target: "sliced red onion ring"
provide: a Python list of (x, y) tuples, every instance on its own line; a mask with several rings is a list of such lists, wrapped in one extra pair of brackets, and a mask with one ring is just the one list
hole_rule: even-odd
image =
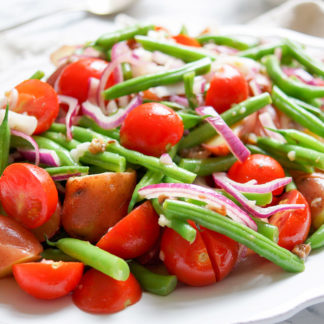
[(72, 117), (76, 116), (78, 112), (80, 107), (77, 99), (69, 96), (62, 95), (58, 95), (59, 101), (60, 104), (65, 103), (63, 104), (67, 104), (69, 108), (68, 109), (65, 119), (66, 130), (67, 134), (66, 135), (68, 140), (72, 140), (72, 134), (71, 130), (72, 124)]
[(196, 112), (202, 116), (209, 115), (213, 117), (206, 117), (206, 121), (210, 123), (212, 127), (216, 129), (216, 130), (224, 139), (228, 145), (232, 153), (236, 156), (239, 161), (243, 162), (247, 159), (250, 154), (250, 152), (245, 146), (242, 142), (237, 135), (235, 135), (231, 129), (225, 122), (221, 117), (215, 110), (213, 107), (208, 106), (204, 106), (196, 108)]
[(8, 101), (9, 109), (12, 109), (16, 107), (18, 100), (19, 94), (16, 88), (13, 88), (13, 89), (9, 91), (8, 96)]
[(267, 111), (260, 113), (258, 117), (261, 124), (264, 129), (265, 133), (270, 137), (280, 142), (281, 143), (286, 143), (286, 141), (284, 137), (280, 134), (272, 131), (267, 128), (277, 129), (276, 125), (275, 125), (271, 116), (269, 112)]
[(99, 83), (99, 79), (92, 77), (90, 77), (88, 81), (88, 93), (87, 100), (94, 104), (96, 104), (97, 94)]
[[(28, 135), (32, 135), (34, 132), (37, 126), (37, 121), (36, 117), (18, 113), (9, 110), (8, 119), (9, 127), (11, 130), (15, 130), (23, 133)], [(5, 109), (0, 109), (0, 122), (1, 124), (3, 120), (5, 115)]]
[(135, 96), (128, 105), (128, 106), (123, 109), (119, 109), (114, 115), (108, 116), (104, 115), (98, 106), (94, 105), (88, 101), (82, 103), (82, 113), (87, 116), (93, 119), (101, 128), (108, 129), (112, 129), (117, 127), (121, 125), (124, 120), (129, 112), (141, 104), (142, 104), (142, 100), (139, 96)]
[(272, 192), (277, 189), (285, 186), (291, 182), (293, 178), (289, 177), (286, 177), (273, 180), (263, 184), (256, 184), (256, 182), (251, 182), (251, 181), (244, 183), (240, 183), (233, 180), (229, 178), (228, 177), (225, 172), (219, 172), (213, 174), (215, 180), (215, 177), (219, 178), (222, 180), (226, 181), (237, 190), (242, 191), (240, 192), (258, 193), (262, 194), (263, 193), (267, 193)]
[(314, 86), (318, 85), (315, 78), (310, 74), (306, 71), (300, 68), (284, 67), (283, 66), (283, 70), (286, 75), (291, 76), (297, 77), (299, 80), (309, 85), (314, 85)]
[(254, 216), (260, 218), (266, 218), (280, 211), (288, 210), (301, 209), (305, 208), (305, 204), (281, 204), (274, 206), (263, 208), (258, 206), (253, 202), (247, 199), (241, 192), (234, 188), (232, 184), (227, 181), (227, 176), (222, 173), (214, 173), (213, 176), (216, 185), (217, 185), (223, 189), (232, 196), (241, 204), (243, 208)]
[(197, 200), (205, 202), (209, 206), (218, 210), (224, 210), (225, 213), (235, 221), (246, 225), (255, 230), (258, 228), (255, 223), (246, 212), (239, 208), (236, 204), (226, 197), (218, 193), (211, 189), (192, 184), (176, 183), (161, 183), (159, 184), (151, 185), (141, 188), (138, 192), (141, 196), (148, 199), (157, 198), (161, 196), (173, 197), (180, 198), (188, 198)]
[(54, 181), (63, 181), (67, 180), (71, 177), (75, 177), (85, 175), (81, 173), (79, 171), (78, 173), (68, 174), (61, 174), (53, 175), (51, 176)]
[(173, 164), (173, 162), (171, 156), (167, 153), (163, 153), (160, 158), (160, 161), (164, 164)]
[(189, 106), (187, 98), (177, 95), (173, 95), (171, 96), (170, 97), (170, 101), (174, 102), (185, 107), (188, 107)]
[[(52, 150), (44, 149), (39, 149), (39, 156), (38, 158), (40, 163), (45, 164), (49, 166), (56, 167), (60, 166), (60, 162), (59, 157), (58, 157), (56, 152)], [(36, 151), (32, 150), (24, 149), (18, 149), (23, 158), (28, 159), (26, 160), (34, 162), (37, 158), (37, 156)], [(36, 166), (37, 165), (39, 164), (35, 162)]]

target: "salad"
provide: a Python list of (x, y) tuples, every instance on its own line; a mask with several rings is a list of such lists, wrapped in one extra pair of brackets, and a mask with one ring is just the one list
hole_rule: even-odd
[(305, 261), (311, 250), (324, 246), (324, 110), (324, 61), (311, 56), (303, 46), (288, 39), (274, 40), (236, 37), (214, 34), (207, 29), (195, 37), (189, 36), (185, 27), (175, 36), (164, 27), (149, 25), (135, 25), (124, 29), (104, 34), (95, 41), (80, 46), (60, 48), (52, 57), (57, 69), (44, 81), (44, 74), (39, 71), (6, 93), (1, 103), (0, 118), (0, 204), (0, 276), (13, 275), (19, 286), (32, 296), (42, 299), (56, 299), (70, 294), (75, 305), (88, 313), (114, 313), (138, 302), (144, 291), (163, 296), (170, 294), (180, 284), (199, 286), (215, 284), (227, 277), (236, 265), (256, 253), (289, 272), (299, 273), (308, 265)]

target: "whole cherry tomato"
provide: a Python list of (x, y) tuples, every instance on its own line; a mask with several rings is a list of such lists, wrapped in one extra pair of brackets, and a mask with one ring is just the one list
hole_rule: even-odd
[(58, 193), (55, 185), (49, 174), (43, 169), (34, 165), (26, 163), (15, 163), (8, 166), (4, 171), (0, 179), (0, 201), (6, 213), (26, 227), (32, 229), (40, 226), (46, 222), (52, 215), (56, 209), (58, 201)]
[(184, 127), (181, 119), (171, 108), (159, 103), (145, 103), (132, 110), (127, 116), (123, 123), (120, 131), (121, 141), (122, 145), (127, 148), (135, 150), (148, 155), (159, 156), (163, 153), (165, 153), (169, 146), (175, 145), (182, 138)]
[(51, 125), (57, 117), (59, 110), (59, 106), (58, 97), (55, 91), (52, 86), (47, 83), (41, 81), (37, 79), (30, 79), (25, 81), (24, 81), (15, 87), (18, 92), (18, 100), (16, 106), (12, 110), (18, 113), (27, 113), (28, 115), (36, 117), (38, 121), (36, 131), (35, 129), (34, 134), (39, 134), (49, 129)]
[(80, 262), (64, 262), (62, 261), (56, 262), (49, 260), (45, 260), (41, 262), (33, 262), (17, 264), (13, 265), (13, 274), (18, 285), (27, 293), (37, 298), (44, 299), (55, 299), (66, 295), (75, 289), (81, 278), (82, 277), (84, 265)]
[[(236, 161), (229, 170), (228, 173), (229, 178), (237, 182), (244, 183), (254, 179), (256, 180), (258, 184), (262, 184), (276, 179), (285, 177), (285, 173), (281, 165), (274, 159), (272, 157), (260, 154), (252, 154), (243, 162)], [(273, 194), (278, 195), (283, 192), (283, 188), (279, 188), (274, 190)]]
[(277, 226), (279, 231), (279, 238), (278, 245), (287, 249), (291, 250), (297, 245), (303, 243), (306, 239), (308, 235), (311, 223), (311, 215), (310, 208), (306, 200), (302, 194), (297, 190), (291, 190), (283, 195), (281, 199), (281, 203), (292, 204), (305, 204), (305, 209), (281, 211), (277, 213), (270, 218), (270, 224)]
[(118, 281), (94, 269), (89, 269), (82, 278), (79, 285), (72, 295), (73, 301), (77, 307), (87, 312), (94, 313), (104, 313), (106, 314), (118, 312), (135, 303), (140, 300), (142, 293), (141, 287), (132, 274), (129, 277), (126, 281)]
[(178, 43), (184, 45), (196, 47), (201, 47), (200, 43), (195, 39), (191, 37), (184, 34), (178, 34), (178, 35), (171, 37)]
[(232, 105), (240, 102), (245, 100), (248, 96), (248, 86), (247, 82), (242, 74), (235, 68), (229, 65), (225, 64), (218, 69), (215, 74), (210, 83), (210, 86), (207, 92), (206, 97), (206, 105), (213, 106), (218, 113), (221, 113), (229, 109)]

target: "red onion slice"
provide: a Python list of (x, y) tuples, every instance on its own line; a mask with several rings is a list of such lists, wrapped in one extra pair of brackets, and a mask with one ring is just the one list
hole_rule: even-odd
[(51, 176), (54, 181), (63, 181), (67, 180), (71, 177), (74, 177), (86, 175), (86, 174), (79, 172), (78, 173), (68, 174), (61, 174), (53, 175)]
[(230, 183), (227, 180), (227, 176), (222, 173), (214, 173), (213, 176), (216, 185), (217, 185), (223, 189), (232, 196), (241, 204), (243, 208), (254, 216), (260, 218), (266, 218), (280, 211), (288, 210), (301, 209), (305, 208), (305, 204), (281, 204), (274, 206), (263, 208), (258, 206), (253, 202), (249, 200), (239, 191)]
[[(37, 127), (37, 122), (38, 124), (36, 117), (18, 113), (9, 110), (8, 118), (9, 128), (12, 130), (17, 130), (15, 131), (21, 132), (27, 135), (32, 135)], [(0, 109), (0, 122), (1, 124), (3, 120), (5, 115), (5, 109)]]
[(277, 129), (276, 125), (275, 125), (271, 116), (269, 112), (267, 111), (264, 112), (260, 113), (258, 117), (261, 124), (264, 129), (264, 131), (269, 137), (274, 139), (280, 142), (281, 143), (286, 143), (286, 141), (284, 137), (280, 134), (272, 131), (267, 128)]
[(101, 128), (108, 129), (112, 129), (117, 127), (121, 125), (124, 120), (129, 112), (141, 104), (142, 104), (142, 100), (139, 96), (135, 96), (131, 101), (126, 108), (122, 109), (118, 109), (118, 110), (114, 115), (108, 116), (104, 115), (98, 106), (94, 105), (88, 101), (82, 103), (82, 113), (87, 116), (94, 120)]
[(67, 104), (69, 108), (68, 109), (65, 119), (66, 130), (67, 134), (66, 135), (68, 140), (72, 140), (72, 134), (71, 130), (72, 124), (72, 117), (76, 116), (80, 107), (78, 104), (78, 100), (75, 98), (68, 96), (62, 95), (58, 95), (60, 105), (61, 103)]
[(157, 198), (161, 196), (173, 197), (178, 198), (186, 198), (198, 200), (204, 202), (209, 206), (218, 210), (225, 211), (223, 212), (235, 221), (246, 225), (255, 230), (257, 230), (257, 227), (255, 223), (246, 212), (239, 208), (236, 204), (226, 197), (222, 195), (211, 189), (192, 184), (176, 183), (161, 183), (159, 184), (151, 185), (141, 188), (138, 192), (141, 196), (147, 199)]
[(40, 159), (40, 152), (39, 147), (36, 141), (30, 136), (20, 131), (14, 130), (12, 128), (11, 133), (12, 135), (23, 138), (24, 139), (30, 143), (33, 146), (34, 150), (34, 156), (33, 161), (35, 161), (35, 164), (38, 165), (39, 165)]
[(173, 164), (173, 161), (171, 157), (168, 153), (163, 153), (160, 157), (160, 159), (161, 163), (169, 165)]
[[(59, 157), (58, 157), (56, 152), (52, 150), (44, 149), (39, 149), (39, 157), (38, 157), (40, 163), (44, 164), (49, 166), (56, 167), (60, 166), (60, 162)], [(27, 159), (29, 161), (36, 161), (37, 157), (36, 151), (32, 150), (24, 149), (18, 149), (23, 158)], [(39, 164), (35, 162), (36, 166), (37, 165)]]
[(90, 77), (88, 81), (88, 93), (87, 100), (94, 104), (96, 104), (97, 94), (99, 83), (99, 79), (92, 77)]
[(185, 107), (188, 107), (189, 106), (188, 101), (188, 99), (184, 97), (177, 95), (173, 95), (171, 96), (170, 97), (170, 101), (174, 102)]
[(235, 135), (231, 129), (214, 109), (213, 107), (207, 106), (204, 106), (196, 108), (196, 112), (202, 116), (209, 115), (212, 117), (206, 117), (206, 121), (210, 123), (212, 127), (216, 129), (216, 130), (224, 139), (228, 145), (232, 153), (236, 156), (239, 161), (243, 162), (247, 159), (250, 154), (250, 152), (245, 146), (242, 142), (237, 135)]

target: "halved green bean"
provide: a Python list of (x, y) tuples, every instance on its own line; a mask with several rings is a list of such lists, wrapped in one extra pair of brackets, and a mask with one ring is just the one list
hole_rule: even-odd
[(41, 80), (45, 75), (46, 74), (42, 71), (38, 70), (28, 79), (37, 79)]
[(123, 80), (127, 80), (132, 78), (133, 76), (131, 66), (129, 63), (125, 62), (123, 62), (122, 64), (121, 62), (121, 66), (123, 75)]
[(8, 121), (9, 115), (9, 106), (7, 105), (5, 113), (4, 118), (0, 126), (0, 176), (1, 176), (8, 163), (9, 152), (10, 146), (10, 130)]
[(283, 44), (281, 43), (277, 43), (273, 44), (268, 44), (256, 46), (252, 48), (237, 53), (238, 56), (252, 58), (250, 59), (258, 60), (267, 55), (274, 54), (275, 50), (278, 48), (283, 48)]
[(95, 45), (107, 50), (108, 49), (118, 42), (128, 40), (134, 38), (134, 36), (139, 35), (146, 35), (150, 30), (155, 29), (153, 25), (134, 25), (127, 28), (106, 33), (101, 36), (95, 41)]
[(73, 238), (63, 238), (55, 242), (49, 242), (47, 243), (58, 248), (66, 254), (78, 260), (111, 277), (116, 280), (124, 281), (128, 279), (130, 271), (127, 262), (120, 258), (98, 247), (93, 245), (89, 242)]
[(64, 175), (69, 174), (71, 175), (76, 174), (87, 175), (89, 171), (89, 167), (87, 166), (73, 165), (75, 166), (67, 166), (55, 167), (45, 168), (46, 171), (52, 176)]
[(311, 245), (311, 248), (314, 249), (320, 248), (324, 246), (324, 225), (322, 225), (307, 239), (306, 243)]
[(152, 87), (157, 87), (157, 86), (173, 84), (182, 81), (185, 74), (189, 72), (194, 72), (198, 75), (208, 73), (210, 69), (211, 65), (211, 61), (208, 57), (203, 59), (189, 63), (181, 67), (172, 70), (160, 72), (155, 74), (147, 75), (140, 76), (117, 84), (109, 88), (103, 92), (105, 100), (109, 100), (114, 99), (122, 96), (140, 92), (148, 89)]
[(311, 131), (319, 136), (324, 137), (324, 123), (314, 115), (298, 105), (281, 90), (276, 86), (274, 86), (272, 92), (272, 96), (274, 104), (277, 108), (283, 112), (288, 116), (298, 123)]
[[(226, 123), (230, 126), (236, 123), (244, 118), (249, 115), (259, 110), (265, 106), (271, 103), (271, 96), (267, 93), (263, 93), (263, 94), (250, 98), (234, 106), (228, 110), (221, 114), (221, 116)], [(216, 135), (217, 133), (213, 127), (209, 123), (205, 123), (193, 130), (186, 136), (181, 140), (180, 145), (180, 149), (193, 147), (198, 145)]]
[(152, 51), (159, 51), (174, 57), (181, 59), (186, 62), (190, 62), (202, 59), (203, 58), (208, 58), (214, 61), (217, 59), (217, 55), (214, 55), (203, 49), (193, 47), (179, 44), (175, 44), (171, 42), (153, 39), (145, 36), (135, 36), (135, 40), (143, 46), (145, 50)]
[(255, 221), (255, 222), (257, 225), (257, 232), (263, 235), (272, 241), (276, 243), (278, 242), (279, 236), (279, 232), (278, 227), (270, 224), (258, 218), (254, 217), (251, 218)]
[(293, 98), (291, 98), (296, 104), (309, 112), (313, 114), (323, 122), (324, 122), (324, 111), (323, 111), (319, 108), (312, 105), (301, 100)]
[(180, 111), (176, 113), (181, 117), (184, 127), (184, 129), (189, 129), (194, 127), (202, 121), (203, 119), (202, 117), (192, 113), (188, 113), (183, 111)]
[(285, 188), (285, 190), (286, 192), (294, 190), (297, 190), (297, 187), (293, 179), (290, 174), (290, 173), (286, 168), (285, 173), (285, 174), (287, 177), (291, 177), (292, 178), (290, 183), (287, 184)]
[(143, 103), (152, 102), (157, 102), (165, 105), (177, 111), (180, 110), (185, 110), (186, 108), (186, 107), (175, 102), (167, 101), (159, 101), (147, 99), (143, 99)]
[(304, 262), (299, 258), (286, 249), (279, 246), (271, 240), (263, 235), (242, 224), (235, 222), (230, 219), (210, 210), (196, 205), (181, 201), (171, 200), (166, 200), (163, 205), (163, 208), (173, 217), (177, 219), (185, 220), (189, 219), (209, 229), (220, 233), (229, 237), (253, 250), (261, 256), (266, 258), (289, 272), (300, 272), (304, 270)]
[(301, 45), (289, 39), (285, 39), (285, 43), (288, 49), (289, 54), (290, 54), (310, 71), (320, 76), (324, 77), (324, 64), (320, 61), (315, 59), (308, 55), (304, 50)]
[(308, 99), (319, 98), (324, 97), (324, 86), (316, 86), (308, 85), (290, 78), (281, 70), (280, 63), (277, 57), (273, 55), (269, 55), (264, 58), (264, 63), (268, 73), (270, 77), (274, 82), (276, 84), (287, 94), (297, 98), (304, 99)]
[(224, 35), (210, 35), (206, 34), (200, 36), (196, 38), (199, 42), (201, 44), (212, 42), (219, 45), (223, 45), (238, 49), (239, 50), (245, 50), (257, 45), (256, 41), (252, 43), (251, 41), (250, 43), (239, 39), (232, 36)]
[(153, 272), (136, 262), (132, 260), (129, 265), (131, 271), (135, 277), (139, 282), (143, 290), (150, 292), (157, 295), (164, 296), (168, 295), (176, 288), (177, 282), (177, 277), (174, 275), (161, 275)]
[(195, 109), (198, 105), (198, 103), (196, 95), (195, 95), (193, 90), (194, 84), (195, 72), (193, 71), (186, 73), (183, 77), (185, 92), (189, 105), (189, 106), (191, 109)]

